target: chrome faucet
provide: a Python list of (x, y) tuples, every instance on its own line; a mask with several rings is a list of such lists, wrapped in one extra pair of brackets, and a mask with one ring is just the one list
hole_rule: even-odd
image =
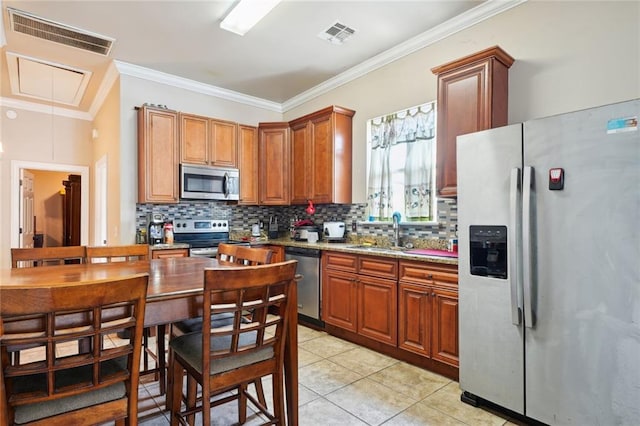
[(394, 239), (393, 243), (394, 247), (398, 247), (399, 246), (400, 238), (400, 230), (399, 226), (400, 218), (400, 214), (396, 212), (392, 215), (393, 223)]

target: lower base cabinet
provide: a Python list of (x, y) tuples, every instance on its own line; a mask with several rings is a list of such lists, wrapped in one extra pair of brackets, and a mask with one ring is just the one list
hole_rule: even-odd
[(376, 341), (370, 346), (378, 348), (390, 347), (394, 354), (405, 354), (413, 360), (418, 355), (430, 365), (446, 365), (445, 370), (457, 374), (458, 360), (458, 313), (457, 266), (409, 260), (401, 260), (372, 256), (361, 256), (348, 253), (325, 251), (322, 258), (322, 319), (327, 325), (345, 330), (358, 339), (358, 343)]
[(323, 272), (322, 294), (323, 298), (322, 317), (325, 322), (386, 344), (395, 346), (397, 342), (397, 260), (393, 259), (333, 252), (322, 252)]
[(399, 348), (407, 350), (458, 367), (458, 307), (457, 274), (456, 270), (446, 266), (435, 266), (421, 262), (407, 261), (400, 261), (399, 292)]
[(163, 249), (155, 250), (151, 249), (151, 258), (154, 259), (172, 258), (179, 257), (189, 257), (189, 249)]

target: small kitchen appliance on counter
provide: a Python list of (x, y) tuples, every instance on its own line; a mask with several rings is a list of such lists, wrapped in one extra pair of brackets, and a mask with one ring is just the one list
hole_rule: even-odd
[(302, 220), (295, 223), (292, 238), (296, 241), (308, 241), (308, 232), (314, 232), (318, 234), (318, 239), (320, 239), (322, 235), (322, 231), (321, 227), (316, 225), (310, 220), (306, 219), (307, 220)]
[(165, 222), (161, 213), (152, 213), (147, 215), (148, 234), (148, 243), (151, 245), (162, 244), (164, 241), (164, 224)]
[(335, 241), (344, 241), (345, 233), (345, 222), (335, 221), (337, 222), (326, 222), (322, 225), (324, 230), (323, 233), (324, 237), (328, 242)]

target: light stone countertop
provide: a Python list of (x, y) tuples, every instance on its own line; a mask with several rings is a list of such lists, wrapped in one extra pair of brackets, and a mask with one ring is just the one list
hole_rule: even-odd
[(292, 247), (297, 247), (317, 249), (329, 251), (337, 251), (363, 255), (368, 255), (395, 258), (403, 260), (412, 260), (453, 265), (458, 265), (458, 258), (434, 256), (409, 253), (405, 252), (412, 249), (372, 245), (373, 246), (365, 246), (361, 243), (353, 242), (340, 243), (328, 242), (322, 240), (315, 243), (311, 243), (304, 241), (295, 241), (285, 237), (277, 239), (258, 238), (249, 242), (253, 245), (271, 244)]

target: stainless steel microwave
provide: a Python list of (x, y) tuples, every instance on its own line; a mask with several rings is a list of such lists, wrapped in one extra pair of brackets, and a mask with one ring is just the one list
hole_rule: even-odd
[(208, 166), (203, 166), (180, 164), (180, 198), (187, 200), (239, 200), (239, 169)]

